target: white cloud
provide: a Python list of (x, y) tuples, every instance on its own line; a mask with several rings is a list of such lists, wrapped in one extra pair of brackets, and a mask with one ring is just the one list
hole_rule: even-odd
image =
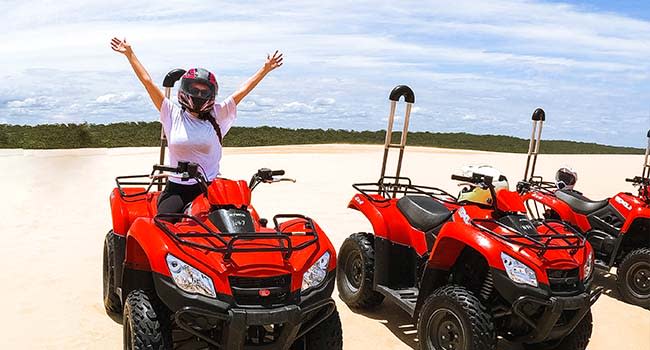
[(40, 96), (36, 97), (29, 97), (22, 100), (14, 100), (7, 102), (7, 107), (12, 108), (23, 108), (44, 107), (49, 106), (56, 102), (56, 100), (50, 97), (46, 96)]
[[(126, 36), (155, 81), (160, 81), (165, 72), (175, 67), (204, 66), (216, 72), (223, 92), (228, 93), (260, 67), (267, 52), (280, 48), (285, 52), (285, 66), (269, 75), (240, 105), (240, 122), (371, 129), (386, 127), (381, 120), (387, 113), (387, 93), (396, 84), (409, 84), (417, 95), (412, 124), (417, 130), (464, 130), (470, 132), (496, 132), (527, 137), (524, 122), (537, 105), (547, 108), (550, 123), (544, 134), (603, 142), (642, 145), (636, 139), (603, 137), (600, 132), (578, 127), (552, 128), (553, 118), (571, 118), (575, 127), (596, 121), (614, 130), (622, 125), (631, 130), (647, 128), (647, 97), (650, 93), (650, 22), (610, 12), (601, 12), (575, 5), (529, 0), (457, 0), (452, 7), (442, 1), (408, 1), (393, 3), (371, 1), (323, 2), (290, 0), (282, 2), (214, 3), (196, 0), (84, 2), (84, 7), (71, 0), (35, 0), (28, 2), (13, 0), (3, 2), (5, 11), (0, 14), (0, 31), (6, 34), (0, 47), (0, 65), (11, 68), (0, 91), (0, 114), (11, 122), (40, 123), (59, 117), (82, 115), (92, 121), (155, 120), (156, 114), (125, 59), (108, 48), (108, 41), (113, 35)], [(472, 122), (462, 117), (488, 115), (500, 122)], [(615, 115), (617, 122), (607, 121)]]
[(139, 100), (142, 96), (138, 94), (130, 92), (123, 93), (117, 93), (119, 94), (110, 93), (99, 96), (95, 99), (95, 102), (101, 104), (121, 104), (127, 102)]
[(328, 106), (332, 105), (336, 103), (336, 101), (334, 98), (330, 98), (320, 97), (321, 98), (316, 98), (313, 102), (313, 104), (321, 106)]

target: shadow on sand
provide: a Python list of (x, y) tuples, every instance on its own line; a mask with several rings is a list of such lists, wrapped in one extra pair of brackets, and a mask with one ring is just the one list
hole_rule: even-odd
[[(383, 325), (401, 341), (412, 349), (419, 350), (419, 343), (417, 335), (417, 326), (414, 320), (411, 319), (408, 314), (394, 304), (386, 301), (373, 310), (358, 310), (352, 309), (352, 311), (377, 321)], [(498, 350), (521, 350), (521, 348), (504, 340), (500, 340), (497, 347)]]
[(628, 303), (624, 300), (623, 300), (618, 291), (617, 284), (617, 274), (613, 273), (598, 268), (595, 272), (594, 281), (594, 285), (603, 287), (603, 295), (613, 298), (626, 304), (632, 306), (647, 310), (640, 306)]

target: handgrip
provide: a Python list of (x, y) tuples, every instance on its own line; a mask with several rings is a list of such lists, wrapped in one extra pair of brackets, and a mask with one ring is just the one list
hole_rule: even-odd
[(458, 175), (452, 175), (451, 178), (453, 180), (468, 182), (470, 182), (472, 183), (476, 181), (471, 177), (462, 176)]
[(174, 172), (178, 172), (178, 167), (171, 167), (163, 165), (154, 165), (153, 167), (154, 171), (163, 171)]
[(271, 176), (281, 176), (285, 174), (285, 171), (283, 170), (274, 170), (272, 171), (271, 172)]
[(182, 69), (173, 69), (167, 73), (163, 81), (163, 87), (168, 88), (172, 88), (175, 84), (175, 82), (179, 80), (186, 72), (186, 70)]
[(389, 96), (389, 100), (397, 102), (403, 96), (404, 96), (404, 100), (408, 103), (415, 103), (415, 96), (413, 90), (409, 87), (405, 85), (397, 85), (391, 92)]
[(455, 180), (467, 182), (483, 186), (488, 187), (492, 185), (493, 178), (491, 176), (475, 173), (470, 177), (463, 176), (457, 175), (453, 175), (451, 176), (452, 180)]

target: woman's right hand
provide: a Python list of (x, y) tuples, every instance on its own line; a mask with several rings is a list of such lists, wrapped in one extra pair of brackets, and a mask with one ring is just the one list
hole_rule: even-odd
[(131, 45), (126, 42), (126, 37), (125, 39), (121, 40), (116, 37), (114, 37), (111, 41), (111, 48), (115, 51), (122, 54), (127, 55), (131, 53), (132, 53)]

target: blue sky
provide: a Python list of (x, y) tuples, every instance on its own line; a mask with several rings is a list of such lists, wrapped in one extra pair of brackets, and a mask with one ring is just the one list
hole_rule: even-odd
[(276, 2), (260, 1), (232, 2), (192, 1), (85, 1), (8, 1), (4, 1), (0, 21), (0, 76), (0, 123), (25, 124), (80, 122), (101, 123), (158, 119), (155, 111), (125, 59), (108, 48), (111, 36), (126, 37), (157, 82), (172, 68), (202, 66), (215, 72), (222, 88), (218, 98), (224, 98), (260, 67), (267, 53), (280, 48), (285, 54), (285, 66), (274, 72), (240, 105), (237, 126), (271, 125), (287, 127), (371, 130), (384, 129), (388, 110), (387, 94), (396, 84), (408, 84), (415, 90), (416, 98), (411, 130), (500, 134), (528, 137), (531, 112), (541, 106), (548, 112), (544, 137), (644, 147), (646, 130), (650, 127), (650, 4), (644, 1), (485, 1), (481, 0), (433, 1), (365, 1), (343, 2), (289, 1)]

